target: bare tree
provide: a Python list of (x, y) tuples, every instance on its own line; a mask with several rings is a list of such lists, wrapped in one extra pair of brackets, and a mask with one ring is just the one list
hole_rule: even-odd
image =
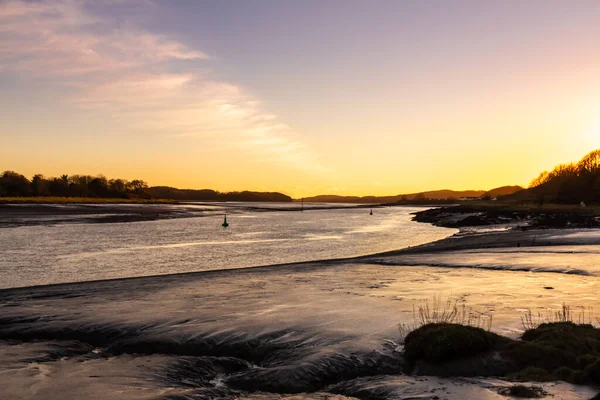
[(529, 188), (531, 188), (539, 186), (549, 181), (549, 175), (550, 175), (548, 171), (543, 171), (540, 175), (531, 181), (529, 185)]
[(578, 164), (578, 169), (581, 174), (585, 174), (594, 173), (600, 172), (600, 149), (593, 151), (586, 155)]

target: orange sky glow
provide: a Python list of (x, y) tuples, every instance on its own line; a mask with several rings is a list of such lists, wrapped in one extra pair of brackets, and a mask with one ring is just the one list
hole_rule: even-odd
[(211, 2), (121, 2), (51, 1), (29, 2), (12, 0), (0, 3), (0, 167), (29, 175), (98, 174), (184, 188), (210, 188), (222, 191), (243, 190), (280, 191), (295, 197), (323, 194), (356, 195), (390, 195), (438, 189), (488, 189), (504, 185), (526, 185), (541, 171), (560, 163), (575, 161), (600, 145), (600, 54), (598, 50), (600, 7), (597, 2), (503, 2), (499, 4), (460, 1), (443, 7), (426, 2), (343, 2), (344, 7), (308, 1), (301, 6), (286, 2), (261, 1), (210, 7)]

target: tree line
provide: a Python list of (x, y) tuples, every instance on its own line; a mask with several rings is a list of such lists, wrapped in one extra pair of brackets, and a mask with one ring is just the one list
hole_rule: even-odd
[(147, 199), (162, 199), (186, 201), (241, 201), (290, 202), (292, 198), (284, 194), (276, 192), (258, 192), (246, 191), (225, 193), (207, 189), (196, 190), (188, 189), (179, 189), (162, 186), (150, 187), (145, 181), (137, 179), (130, 181), (123, 179), (108, 179), (102, 175), (93, 176), (87, 175), (62, 175), (58, 177), (48, 177), (38, 174), (29, 179), (23, 175), (13, 171), (4, 171), (0, 176), (0, 197), (65, 197), (98, 198)]
[(23, 175), (13, 171), (4, 171), (0, 176), (0, 197), (82, 197), (105, 198), (151, 198), (146, 191), (149, 187), (145, 181), (141, 180), (108, 179), (102, 175), (95, 176), (85, 175), (64, 175), (48, 178), (40, 174), (34, 175), (31, 180)]
[(538, 202), (553, 202), (571, 204), (577, 204), (581, 202), (590, 203), (600, 203), (600, 148), (589, 153), (576, 163), (564, 164), (557, 165), (552, 171), (544, 171), (530, 183), (529, 190), (535, 197)]

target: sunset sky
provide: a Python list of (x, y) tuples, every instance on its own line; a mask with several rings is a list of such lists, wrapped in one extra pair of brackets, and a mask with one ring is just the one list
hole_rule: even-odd
[(600, 148), (600, 1), (351, 1), (347, 0), (157, 1), (0, 1), (0, 170), (15, 170), (29, 176), (39, 172), (51, 176), (73, 173), (144, 179), (153, 185), (230, 190), (278, 190), (296, 197), (319, 194), (386, 195), (436, 189), (484, 189), (511, 184), (525, 185), (540, 172), (562, 162), (576, 161), (591, 149)]

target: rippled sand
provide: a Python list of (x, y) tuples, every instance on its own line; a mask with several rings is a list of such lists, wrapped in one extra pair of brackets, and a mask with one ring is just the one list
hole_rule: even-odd
[[(498, 389), (510, 384), (496, 379), (447, 379), (401, 375), (397, 322), (412, 322), (413, 306), (438, 295), (464, 298), (475, 310), (493, 314), (495, 331), (515, 337), (522, 331), (521, 316), (526, 309), (543, 312), (548, 308), (558, 309), (563, 303), (600, 310), (599, 248), (588, 238), (575, 247), (571, 230), (561, 242), (559, 233), (549, 232), (501, 233), (493, 243), (508, 246), (515, 239), (523, 240), (531, 234), (564, 246), (472, 249), (491, 236), (451, 239), (409, 251), (339, 262), (304, 264), (107, 281), (8, 290), (0, 292), (0, 386), (9, 398), (115, 399), (254, 398), (386, 398), (499, 399)], [(587, 399), (596, 393), (594, 389), (552, 382), (542, 386), (557, 399)]]

